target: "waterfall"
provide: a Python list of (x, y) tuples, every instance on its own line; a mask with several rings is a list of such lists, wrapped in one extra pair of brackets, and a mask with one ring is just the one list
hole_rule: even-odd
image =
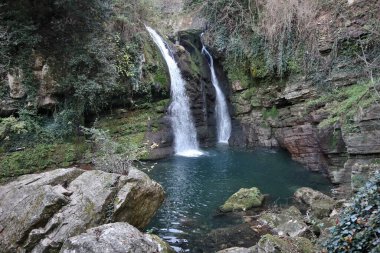
[(216, 91), (216, 103), (215, 107), (216, 115), (217, 127), (218, 143), (227, 143), (230, 137), (231, 131), (231, 121), (226, 100), (224, 95), (219, 85), (219, 81), (218, 80), (215, 72), (213, 59), (211, 55), (207, 50), (204, 45), (201, 52), (208, 57), (209, 66), (211, 71), (212, 83)]
[(199, 149), (196, 130), (190, 110), (190, 106), (188, 98), (186, 94), (185, 83), (181, 75), (180, 69), (172, 56), (171, 52), (167, 47), (164, 41), (159, 34), (150, 27), (146, 27), (153, 40), (160, 50), (168, 66), (171, 83), (171, 99), (172, 101), (169, 107), (169, 111), (171, 116), (171, 123), (174, 134), (174, 146), (176, 155), (191, 157), (196, 157), (203, 154)]

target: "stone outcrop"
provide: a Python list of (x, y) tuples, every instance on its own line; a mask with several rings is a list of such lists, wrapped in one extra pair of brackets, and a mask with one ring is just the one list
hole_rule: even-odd
[(131, 169), (128, 176), (97, 171), (87, 171), (74, 168), (70, 169), (60, 169), (40, 174), (27, 175), (20, 177), (15, 181), (0, 187), (0, 220), (1, 228), (0, 247), (8, 253), (22, 249), (32, 252), (42, 252), (59, 249), (67, 238), (78, 235), (87, 229), (111, 222), (127, 222), (139, 228), (146, 226), (164, 199), (164, 193), (161, 186), (152, 180), (145, 174), (135, 169)]
[(47, 110), (51, 110), (58, 105), (58, 102), (54, 95), (57, 93), (57, 84), (53, 77), (49, 66), (46, 62), (43, 56), (39, 55), (35, 55), (35, 62), (33, 67), (33, 71), (36, 78), (40, 84), (37, 96), (37, 104), (38, 108)]
[(53, 109), (58, 105), (58, 101), (56, 97), (59, 93), (58, 89), (58, 85), (54, 79), (49, 66), (46, 62), (46, 60), (41, 54), (33, 52), (34, 63), (31, 67), (35, 78), (38, 89), (36, 96), (36, 101), (29, 101), (26, 104), (27, 92), (27, 87), (25, 87), (25, 75), (23, 70), (18, 67), (13, 68), (8, 74), (7, 72), (6, 82), (8, 85), (9, 94), (0, 101), (0, 116), (8, 116), (16, 112), (23, 107), (30, 107), (35, 106), (41, 110), (47, 110), (49, 111)]
[(240, 189), (240, 190), (227, 199), (225, 203), (219, 208), (221, 212), (243, 211), (247, 210), (254, 207), (258, 207), (262, 205), (264, 200), (264, 197), (258, 188), (254, 187), (249, 189), (245, 188)]
[(167, 243), (163, 241), (155, 235), (145, 234), (142, 233), (137, 229), (127, 223), (113, 223), (89, 229), (84, 233), (67, 239), (61, 248), (60, 253), (69, 253), (73, 252), (80, 253), (102, 253), (106, 252), (121, 253), (144, 253), (148, 252), (165, 253), (172, 253), (174, 252)]
[(18, 99), (23, 98), (26, 94), (25, 88), (23, 84), (23, 80), (24, 76), (22, 69), (18, 68), (14, 68), (12, 72), (7, 74), (7, 79), (10, 93), (9, 96), (14, 99)]

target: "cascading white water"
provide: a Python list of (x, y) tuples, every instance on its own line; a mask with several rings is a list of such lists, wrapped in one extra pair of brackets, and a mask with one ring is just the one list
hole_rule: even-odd
[(171, 97), (172, 101), (169, 108), (169, 111), (171, 115), (171, 122), (174, 134), (175, 151), (176, 155), (191, 157), (196, 157), (203, 154), (199, 149), (199, 145), (197, 139), (196, 129), (191, 115), (189, 103), (185, 88), (185, 82), (182, 77), (179, 67), (173, 58), (172, 58), (170, 50), (166, 47), (165, 43), (161, 36), (154, 30), (146, 25), (146, 27), (153, 40), (160, 50), (168, 66), (171, 83)]
[(224, 95), (219, 85), (219, 81), (218, 80), (215, 72), (213, 59), (211, 55), (205, 47), (204, 45), (201, 52), (208, 57), (209, 61), (210, 70), (211, 70), (212, 83), (216, 91), (216, 103), (215, 107), (216, 115), (217, 127), (218, 143), (227, 143), (230, 137), (231, 131), (231, 120), (228, 109), (227, 103)]

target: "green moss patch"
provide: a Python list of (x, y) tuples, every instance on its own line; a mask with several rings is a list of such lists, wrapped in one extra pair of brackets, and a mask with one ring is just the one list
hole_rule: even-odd
[(122, 115), (113, 115), (99, 119), (96, 123), (95, 127), (101, 129), (108, 131), (112, 139), (121, 145), (122, 149), (119, 151), (120, 153), (127, 152), (138, 159), (143, 159), (147, 154), (148, 150), (145, 141), (145, 134), (149, 131), (159, 131), (159, 126), (158, 121), (162, 114), (157, 112), (157, 108), (163, 108), (167, 107), (169, 103), (169, 98), (155, 103), (149, 108), (132, 111)]
[(270, 118), (273, 119), (277, 118), (279, 112), (278, 111), (276, 107), (274, 106), (270, 109), (264, 109), (263, 112), (263, 118), (266, 119)]
[(351, 86), (338, 88), (324, 94), (317, 99), (308, 102), (308, 109), (312, 110), (319, 107), (325, 106), (325, 107), (329, 113), (329, 117), (322, 121), (319, 125), (320, 129), (321, 128), (333, 125), (337, 122), (344, 122), (346, 130), (352, 131), (356, 128), (350, 124), (353, 120), (359, 109), (363, 109), (367, 108), (378, 100), (375, 94), (371, 91), (372, 85), (368, 82), (363, 82)]
[(24, 150), (16, 152), (2, 154), (0, 157), (0, 181), (4, 181), (9, 178), (21, 175), (39, 172), (51, 168), (67, 167), (72, 165), (83, 157), (88, 147), (84, 142), (80, 143), (66, 143), (44, 144), (39, 144), (32, 148), (28, 148)]

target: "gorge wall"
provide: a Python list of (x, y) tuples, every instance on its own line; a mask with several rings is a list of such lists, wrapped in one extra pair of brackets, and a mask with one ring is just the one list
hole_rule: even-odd
[[(289, 151), (293, 159), (303, 164), (311, 170), (327, 174), (332, 182), (341, 185), (335, 192), (344, 195), (361, 186), (370, 172), (379, 169), (380, 148), (380, 108), (377, 101), (379, 88), (378, 83), (371, 83), (368, 79), (379, 74), (375, 71), (369, 76), (364, 57), (372, 57), (378, 55), (379, 49), (378, 45), (365, 45), (370, 49), (368, 55), (364, 55), (359, 45), (365, 41), (370, 35), (369, 23), (373, 17), (373, 6), (380, 7), (378, 2), (359, 1), (349, 2), (341, 1), (341, 14), (328, 10), (322, 11), (318, 16), (318, 51), (326, 68), (315, 69), (313, 74), (306, 75), (294, 74), (280, 80), (256, 80), (248, 87), (243, 87), (238, 79), (232, 82), (233, 93), (231, 97), (231, 101), (235, 109), (235, 117), (241, 124), (241, 128), (245, 138), (232, 140), (232, 144), (243, 144), (249, 147), (282, 147)], [(379, 18), (378, 11), (375, 17)]]

